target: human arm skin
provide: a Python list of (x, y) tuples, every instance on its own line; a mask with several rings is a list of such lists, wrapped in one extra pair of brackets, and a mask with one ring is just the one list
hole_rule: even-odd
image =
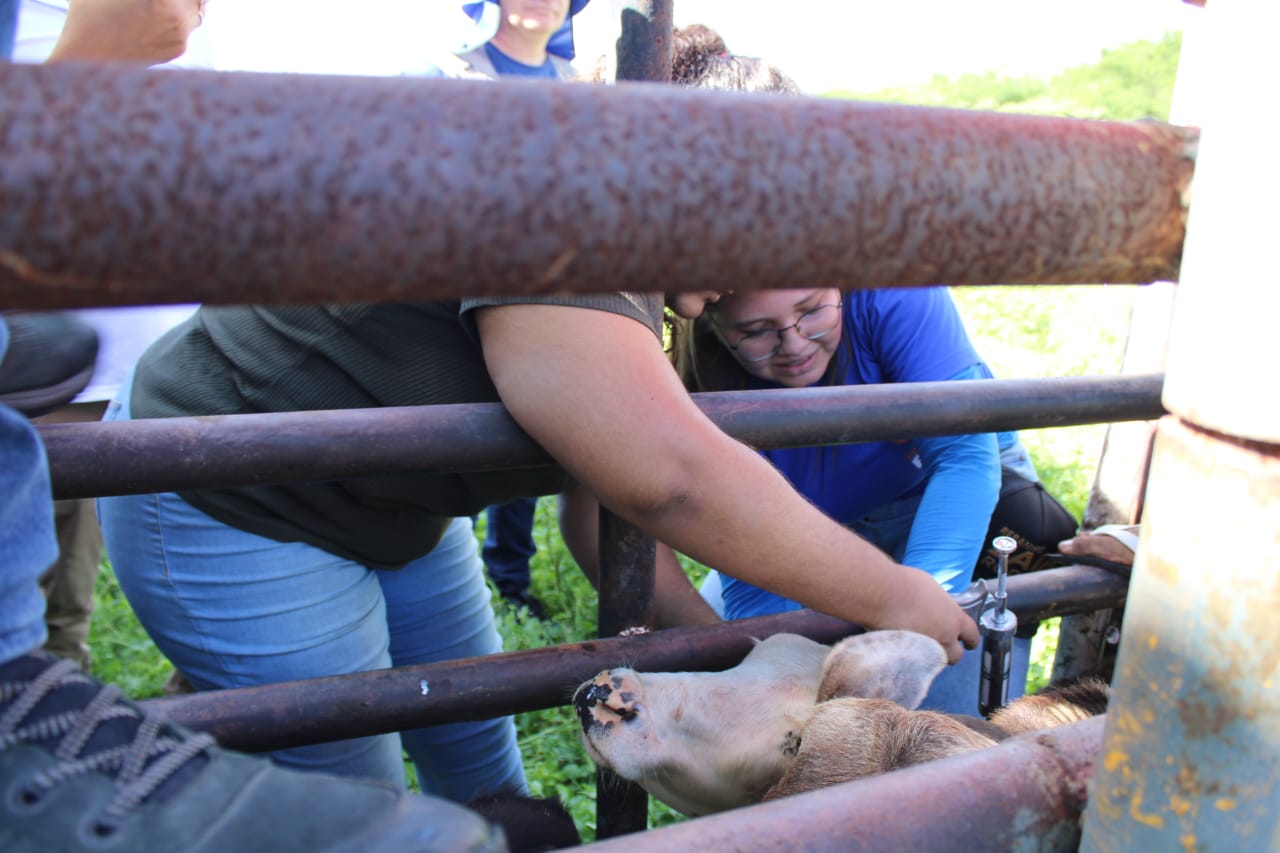
[(586, 308), (548, 305), (502, 305), (476, 309), (476, 321), (488, 369), (506, 407), (525, 430), (605, 506), (659, 540), (705, 564), (814, 608), (870, 629), (895, 628), (913, 630), (938, 639), (952, 662), (977, 642), (977, 627), (928, 574), (901, 566), (806, 502), (767, 461), (720, 430), (698, 409), (680, 383), (652, 332), (631, 318)]
[[(720, 619), (689, 581), (672, 550), (661, 542), (657, 542), (655, 560), (655, 620), (658, 628), (720, 623)], [(598, 588), (599, 538), (599, 502), (584, 488), (576, 484), (560, 496), (560, 527), (567, 547), (592, 584)]]
[(154, 65), (174, 60), (185, 52), (189, 35), (200, 24), (201, 0), (70, 0), (65, 23), (47, 61), (112, 61)]

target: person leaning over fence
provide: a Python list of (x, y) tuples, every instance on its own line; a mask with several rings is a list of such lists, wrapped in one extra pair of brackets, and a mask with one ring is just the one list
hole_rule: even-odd
[[(209, 735), (193, 734), (121, 698), (120, 691), (82, 674), (75, 665), (40, 650), (47, 635), (39, 579), (57, 555), (51, 485), (43, 445), (28, 418), (0, 403), (0, 790), (0, 846), (7, 850), (293, 850), (438, 851), (507, 849), (499, 832), (475, 814), (451, 803), (366, 782), (276, 768), (269, 761), (220, 749)], [(115, 27), (109, 38), (94, 43), (97, 50), (156, 18), (176, 21), (188, 31), (199, 23), (198, 0), (71, 0), (71, 37), (93, 39), (95, 21)], [(0, 61), (8, 57), (17, 5), (14, 0), (0, 0)], [(0, 359), (10, 343), (5, 317), (0, 314)], [(122, 58), (136, 60), (136, 50)]]
[[(105, 542), (122, 589), (159, 648), (197, 690), (243, 686), (492, 654), (503, 650), (472, 529), (473, 498), (487, 495), (494, 504), (515, 496), (448, 477), (437, 483), (408, 479), (161, 495), (99, 501)], [(411, 305), (281, 309), (205, 309), (143, 356), (132, 386), (111, 406), (107, 420), (185, 414), (344, 408), (469, 399), (487, 394), (480, 364), (441, 371), (465, 333), (455, 319), (457, 307)], [(511, 716), (276, 751), (272, 757), (283, 764), (405, 784), (402, 746), (412, 760), (421, 790), (465, 803), (478, 794), (528, 791)], [(567, 70), (566, 58), (549, 53), (549, 45), (570, 27), (569, 14), (586, 3), (504, 1), (461, 4), (472, 26), (469, 41), (425, 71), (429, 76), (486, 77), (513, 75), (558, 80)], [(204, 377), (192, 385), (188, 372)]]
[[(1044, 553), (1075, 529), (1075, 520), (1041, 487), (1028, 455), (1013, 432), (765, 451), (761, 453), (815, 506), (898, 560), (928, 572), (946, 589), (957, 592), (968, 585), (991, 537), (997, 533), (1017, 535), (1026, 553)], [(912, 288), (843, 292), (837, 287), (730, 293), (708, 307), (695, 322), (676, 322), (673, 355), (687, 389), (698, 392), (826, 385), (858, 385), (991, 378), (991, 372), (973, 348), (946, 288)], [(747, 92), (798, 94), (799, 87), (768, 61), (733, 55), (715, 30), (697, 24), (674, 32), (673, 82), (691, 87)], [(733, 620), (799, 609), (803, 604), (747, 581), (712, 571), (701, 591), (716, 612)], [(970, 715), (977, 713), (978, 656), (976, 652), (936, 680), (924, 707)], [(1011, 699), (1025, 682), (1033, 623), (1018, 644)], [(675, 559), (660, 549), (661, 563)]]
[[(107, 546), (127, 596), (159, 647), (201, 690), (301, 678), (476, 654), (475, 633), (488, 634), (491, 651), (498, 647), (468, 516), (498, 501), (558, 492), (576, 480), (623, 518), (689, 554), (730, 574), (869, 628), (912, 628), (940, 640), (953, 660), (977, 640), (976, 627), (930, 576), (901, 566), (809, 505), (764, 459), (714, 426), (687, 394), (662, 350), (662, 295), (648, 292), (573, 296), (518, 296), (400, 304), (272, 307), (203, 307), (144, 354), (131, 387), (107, 415), (118, 419), (498, 401), (562, 467), (220, 489), (101, 499), (99, 506)], [(311, 748), (294, 759), (390, 780), (401, 776), (399, 741), (377, 738)], [(718, 292), (672, 294), (668, 300), (678, 314), (695, 317)], [(439, 790), (427, 749), (421, 779), (425, 791)], [(492, 152), (502, 152), (502, 140), (477, 140)], [(476, 766), (475, 779), (493, 779), (493, 771)], [(446, 610), (434, 601), (437, 595), (458, 601)], [(445, 737), (441, 726), (412, 736)]]

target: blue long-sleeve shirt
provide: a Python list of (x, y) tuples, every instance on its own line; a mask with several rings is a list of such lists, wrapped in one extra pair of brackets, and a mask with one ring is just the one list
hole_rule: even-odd
[[(900, 503), (915, 510), (905, 542), (889, 550), (897, 560), (930, 572), (949, 590), (967, 585), (981, 550), (1000, 487), (999, 439), (992, 433), (981, 434), (766, 451), (762, 452), (802, 494), (835, 520), (852, 527), (864, 522), (889, 525)], [(990, 378), (992, 374), (973, 348), (948, 292), (943, 287), (853, 291), (844, 295), (842, 342), (837, 355), (842, 385), (857, 385)], [(727, 576), (722, 579), (726, 617), (737, 618), (796, 609), (801, 605)], [(1000, 435), (1006, 444), (1016, 440), (1012, 434)], [(757, 382), (755, 387), (772, 387), (769, 383)]]

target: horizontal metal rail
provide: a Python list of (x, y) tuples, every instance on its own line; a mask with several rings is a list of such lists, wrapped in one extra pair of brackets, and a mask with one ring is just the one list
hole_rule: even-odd
[(902, 850), (935, 853), (959, 851), (1076, 851), (1081, 836), (1080, 822), (1102, 742), (1105, 717), (1096, 718), (1006, 740), (994, 747), (750, 807), (588, 845), (585, 850), (624, 852), (766, 850), (775, 853), (827, 853), (835, 850), (876, 852)]
[[(39, 428), (47, 448), (56, 497), (69, 498), (397, 474), (421, 474), (549, 465), (549, 457), (518, 427), (499, 403), (141, 420), (131, 422), (45, 425)], [(697, 394), (697, 403), (723, 430), (754, 447), (768, 448), (804, 446), (1160, 418), (1162, 375), (942, 382)]]
[(166, 303), (309, 303), (451, 299), (478, 294), (771, 288), (831, 285), (853, 288), (939, 284), (1146, 282), (1177, 279), (1197, 132), (1155, 122), (1122, 123), (809, 98), (698, 91), (664, 85), (566, 86), (516, 80), (498, 82), (146, 70), (127, 67), (0, 65), (0, 303), (8, 309)]
[[(214, 734), (224, 746), (247, 751), (261, 751), (409, 729), (426, 725), (480, 719), (565, 705), (578, 685), (601, 670), (623, 664), (650, 671), (725, 669), (738, 663), (752, 647), (752, 640), (786, 630), (829, 643), (859, 630), (849, 623), (808, 610), (706, 626), (665, 630), (641, 636), (612, 638), (454, 661), (151, 700), (146, 703), (182, 724)], [(1009, 603), (1023, 621), (1118, 606), (1126, 599), (1127, 579), (1098, 568), (1073, 566), (1010, 577), (1008, 584)]]

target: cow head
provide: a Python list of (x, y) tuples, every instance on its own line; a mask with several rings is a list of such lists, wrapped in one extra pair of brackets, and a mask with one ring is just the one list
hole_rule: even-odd
[(757, 644), (737, 667), (718, 673), (638, 673), (626, 667), (604, 671), (578, 688), (572, 701), (579, 717), (587, 751), (597, 763), (644, 787), (650, 794), (688, 815), (699, 815), (758, 802), (781, 780), (801, 752), (803, 731), (817, 704), (852, 696), (882, 700), (897, 707), (914, 708), (922, 700), (932, 680), (947, 663), (943, 648), (930, 638), (908, 631), (882, 631), (853, 636), (832, 648), (793, 634), (777, 634)]

